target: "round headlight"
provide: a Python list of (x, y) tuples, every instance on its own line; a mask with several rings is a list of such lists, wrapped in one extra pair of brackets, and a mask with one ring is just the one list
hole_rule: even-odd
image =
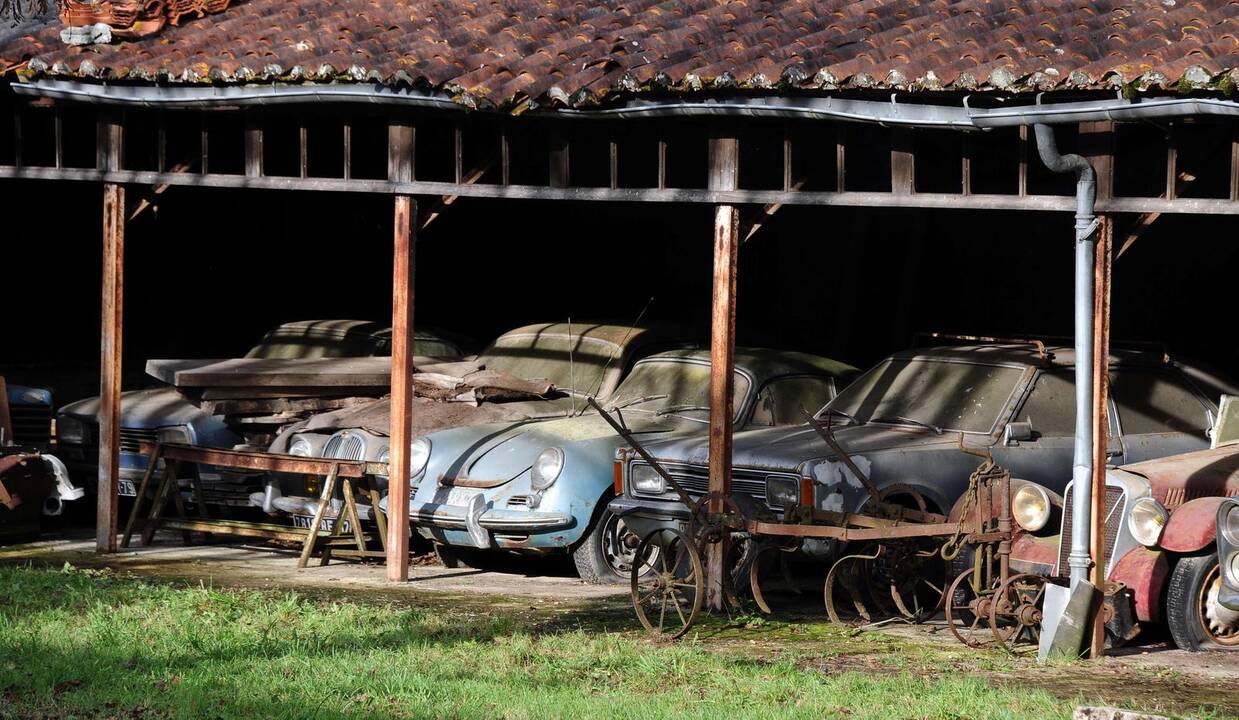
[(410, 478), (417, 476), (425, 470), (431, 453), (432, 445), (430, 440), (425, 437), (418, 437), (411, 443), (409, 457)]
[(552, 447), (544, 450), (540, 453), (534, 462), (532, 469), (531, 485), (534, 490), (543, 490), (553, 484), (562, 471), (564, 463), (564, 455), (562, 450), (556, 447)]
[(1133, 536), (1140, 544), (1151, 548), (1157, 545), (1168, 519), (1168, 513), (1162, 505), (1152, 498), (1146, 497), (1135, 500), (1128, 515), (1128, 527)]
[(1220, 525), (1223, 534), (1229, 544), (1239, 546), (1239, 503), (1230, 502), (1225, 517)]
[(1227, 584), (1239, 588), (1239, 551), (1233, 551), (1224, 565), (1224, 569), (1227, 576)]
[(1021, 528), (1030, 532), (1038, 531), (1046, 525), (1051, 513), (1051, 503), (1048, 495), (1045, 490), (1035, 485), (1027, 484), (1019, 487), (1012, 497), (1012, 515)]
[(288, 447), (287, 454), (299, 457), (312, 457), (313, 452), (311, 443), (306, 439), (302, 437), (295, 437)]

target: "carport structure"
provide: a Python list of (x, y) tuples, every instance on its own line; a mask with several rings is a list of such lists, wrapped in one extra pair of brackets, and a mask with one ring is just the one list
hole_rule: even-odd
[[(408, 494), (415, 235), (460, 198), (704, 204), (714, 207), (710, 489), (728, 493), (731, 473), (732, 363), (739, 247), (785, 205), (1076, 212), (1078, 393), (1076, 480), (1104, 483), (1105, 395), (1110, 237), (1129, 245), (1162, 213), (1239, 214), (1239, 107), (1228, 99), (1239, 78), (1239, 8), (1220, 0), (1129, 4), (895, 0), (886, 4), (819, 0), (793, 2), (471, 3), (251, 0), (234, 4), (204, 3), (196, 14), (146, 37), (105, 45), (65, 46), (58, 19), (34, 19), (0, 35), (0, 178), (94, 182), (103, 185), (103, 314), (97, 549), (115, 550), (125, 222), (133, 210), (169, 188), (204, 187), (381, 194), (393, 197), (392, 497)], [(392, 580), (407, 579), (408, 504), (390, 502), (387, 569)], [(723, 556), (717, 550), (707, 559), (711, 596), (718, 602)], [(1092, 550), (1094, 580), (1104, 566), (1099, 542)], [(1090, 559), (1073, 551), (1072, 566), (1082, 574)], [(1094, 506), (1091, 524), (1098, 539), (1102, 513)], [(147, 12), (151, 3), (114, 1)], [(1079, 179), (1046, 171), (1040, 160)]]

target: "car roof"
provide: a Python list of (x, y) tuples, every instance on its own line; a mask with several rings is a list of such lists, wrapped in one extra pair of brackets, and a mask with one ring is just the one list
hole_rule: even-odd
[[(964, 361), (1044, 368), (1061, 367), (1075, 367), (1075, 348), (1063, 345), (1049, 345), (1039, 346), (1033, 343), (1000, 342), (910, 348), (890, 355), (894, 359), (917, 359), (947, 361)], [(1158, 366), (1171, 364), (1166, 352), (1113, 347), (1110, 352), (1110, 365), (1135, 365)]]
[(660, 329), (649, 327), (583, 321), (570, 323), (564, 322), (532, 324), (516, 328), (502, 334), (499, 339), (527, 336), (536, 338), (559, 337), (564, 338), (575, 337), (588, 338), (608, 343), (617, 347), (625, 347), (643, 342), (656, 337), (664, 337), (668, 334)]
[[(351, 319), (332, 319), (330, 320), (305, 320), (282, 323), (267, 334), (266, 338), (276, 338), (282, 336), (300, 336), (311, 335), (323, 337), (365, 337), (377, 339), (390, 340), (392, 333), (391, 327), (374, 321)], [(438, 332), (428, 328), (415, 327), (414, 331), (415, 339), (430, 339), (441, 340), (446, 339)]]
[[(745, 370), (759, 380), (778, 376), (807, 374), (846, 377), (858, 373), (857, 368), (842, 362), (807, 353), (766, 348), (746, 347), (737, 347), (734, 354), (736, 366)], [(709, 362), (711, 355), (709, 349), (679, 349), (661, 352), (646, 358), (643, 362), (656, 359), (690, 359)]]

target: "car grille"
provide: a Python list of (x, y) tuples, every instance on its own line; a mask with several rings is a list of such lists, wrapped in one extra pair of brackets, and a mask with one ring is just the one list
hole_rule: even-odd
[(52, 412), (50, 406), (10, 406), (10, 415), (12, 424), (13, 440), (16, 444), (37, 445), (43, 445), (49, 443), (51, 438), (51, 418)]
[[(766, 478), (775, 474), (788, 477), (797, 476), (775, 473), (759, 472), (741, 469), (733, 469), (732, 482), (732, 494), (751, 496), (768, 506), (766, 498)], [(707, 493), (709, 483), (708, 468), (693, 466), (676, 466), (664, 464), (665, 468), (690, 496), (699, 497)]]
[(148, 429), (128, 428), (122, 427), (120, 430), (120, 438), (119, 443), (121, 452), (139, 454), (142, 452), (141, 445), (146, 444), (152, 446), (157, 443), (158, 435), (158, 431), (154, 429)]
[(366, 448), (365, 440), (361, 436), (350, 433), (334, 434), (325, 444), (322, 455), (327, 458), (350, 460), (359, 460), (364, 457)]
[[(1126, 493), (1121, 487), (1107, 486), (1105, 501), (1105, 558), (1111, 558), (1121, 527), (1121, 523), (1126, 514)], [(1057, 574), (1064, 577), (1070, 574), (1068, 559), (1070, 553), (1073, 529), (1073, 510), (1074, 488), (1069, 487), (1064, 498), (1062, 528), (1057, 569)]]

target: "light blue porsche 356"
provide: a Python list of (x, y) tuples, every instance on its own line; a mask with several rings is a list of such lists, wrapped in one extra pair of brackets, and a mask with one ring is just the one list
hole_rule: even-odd
[[(583, 580), (598, 583), (627, 581), (633, 559), (623, 521), (606, 510), (612, 496), (616, 451), (626, 444), (582, 399), (579, 410), (570, 417), (540, 422), (495, 423), (445, 430), (427, 435), (422, 449), (429, 454), (410, 504), (410, 517), (420, 534), (434, 541), (440, 559), (449, 567), (479, 562), (483, 552), (570, 553)], [(653, 355), (640, 361), (602, 404), (605, 409), (619, 412), (635, 436), (647, 439), (708, 432), (710, 369), (708, 350), (677, 350)], [(799, 408), (824, 406), (856, 371), (846, 364), (802, 353), (740, 348), (736, 350), (735, 403), (737, 429), (803, 423)]]

